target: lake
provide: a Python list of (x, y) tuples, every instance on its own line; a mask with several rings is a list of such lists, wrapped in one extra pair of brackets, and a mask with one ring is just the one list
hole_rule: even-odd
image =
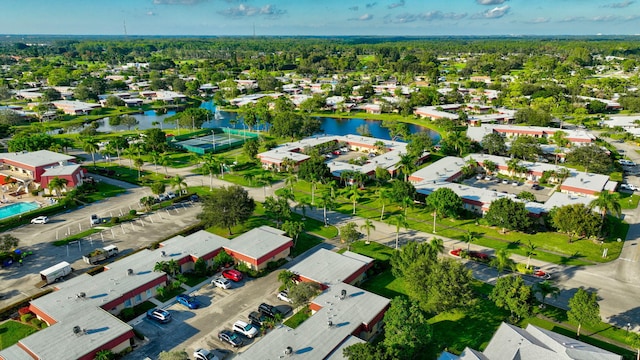
[[(322, 133), (327, 134), (338, 135), (357, 134), (357, 128), (362, 125), (367, 125), (372, 136), (378, 138), (387, 140), (391, 139), (388, 129), (382, 127), (382, 121), (357, 118), (353, 119), (344, 119), (328, 117), (317, 117), (321, 121)], [(218, 111), (212, 102), (203, 102), (202, 107), (208, 109), (214, 113), (213, 119), (204, 123), (202, 128), (212, 128), (227, 127), (240, 129), (244, 128), (244, 123), (237, 113), (233, 112)], [(165, 114), (157, 114), (153, 109), (140, 114), (131, 115), (137, 119), (139, 123), (136, 127), (140, 130), (144, 130), (155, 127), (159, 127), (164, 130), (171, 130), (176, 128), (174, 123), (165, 123), (163, 120), (177, 113), (174, 111), (169, 111)], [(436, 132), (424, 127), (412, 124), (407, 124), (411, 133), (425, 132), (428, 133), (435, 143), (439, 142), (441, 136)], [(98, 120), (99, 126), (97, 130), (101, 132), (121, 131), (126, 130), (126, 126), (118, 126), (114, 127), (110, 126), (107, 119)]]

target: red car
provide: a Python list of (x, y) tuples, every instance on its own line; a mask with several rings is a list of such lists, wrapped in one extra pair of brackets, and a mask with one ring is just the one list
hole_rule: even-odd
[(540, 270), (535, 270), (533, 275), (539, 278), (544, 279), (546, 280), (551, 278), (551, 275), (548, 273), (544, 271)]
[(236, 282), (242, 281), (243, 277), (243, 274), (237, 270), (233, 269), (228, 269), (230, 270), (225, 270), (221, 273), (223, 277), (233, 281)]
[(457, 257), (461, 256), (462, 250), (461, 248), (457, 248), (457, 249), (452, 250), (451, 249), (450, 254), (454, 256), (459, 256)]

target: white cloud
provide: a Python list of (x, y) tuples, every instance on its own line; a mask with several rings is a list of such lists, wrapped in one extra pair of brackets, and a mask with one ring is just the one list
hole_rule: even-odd
[(249, 6), (245, 4), (241, 4), (236, 7), (229, 8), (220, 12), (220, 14), (233, 17), (245, 17), (258, 16), (260, 15), (268, 17), (278, 17), (281, 15), (286, 14), (286, 10), (280, 10), (274, 5), (269, 4), (261, 7), (257, 7)]
[(158, 5), (193, 5), (199, 3), (209, 1), (207, 0), (153, 0), (153, 4)]
[(499, 5), (509, 0), (476, 0), (477, 3), (481, 5)]
[(612, 8), (625, 8), (629, 6), (635, 2), (636, 1), (632, 1), (626, 0), (628, 1), (625, 1), (617, 3), (612, 3), (604, 5), (603, 6), (603, 7)]
[(367, 21), (372, 20), (374, 16), (371, 14), (366, 13), (358, 17), (353, 18), (349, 18), (348, 20), (353, 21)]
[(397, 15), (392, 22), (399, 23), (406, 23), (418, 21), (427, 21), (450, 20), (458, 20), (463, 18), (468, 15), (465, 13), (444, 13), (440, 11), (430, 11), (425, 13), (419, 14), (414, 14), (406, 13)]
[(550, 21), (550, 19), (548, 18), (543, 17), (539, 17), (528, 21), (526, 21), (526, 23), (533, 24), (537, 24), (546, 23)]
[(405, 0), (401, 0), (395, 3), (389, 4), (388, 7), (389, 9), (393, 9), (398, 7), (402, 7), (405, 6)]
[(472, 18), (477, 19), (495, 19), (500, 18), (507, 14), (510, 10), (510, 6), (506, 5), (501, 7), (497, 7), (474, 15)]

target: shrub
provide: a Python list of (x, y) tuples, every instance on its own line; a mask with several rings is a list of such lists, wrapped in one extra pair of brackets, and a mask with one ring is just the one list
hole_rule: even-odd
[(516, 267), (517, 272), (524, 274), (531, 274), (533, 273), (533, 269), (531, 268), (527, 269), (526, 266), (527, 265), (522, 263), (518, 263), (517, 262)]
[(129, 212), (129, 215), (132, 216), (136, 216), (137, 214), (137, 210), (133, 209), (132, 208)]
[(45, 322), (37, 318), (32, 318), (34, 319), (31, 319), (30, 323), (36, 327), (41, 328), (42, 323), (44, 323)]
[(44, 329), (48, 327), (48, 324), (46, 322), (42, 321), (40, 324), (40, 329)]
[(125, 322), (131, 320), (135, 317), (135, 312), (133, 308), (125, 308), (120, 312), (120, 316)]
[(119, 224), (120, 222), (120, 218), (116, 216), (117, 217), (112, 217), (110, 221), (111, 224)]
[(34, 317), (33, 315), (29, 313), (30, 314), (25, 314), (20, 316), (20, 321), (24, 323), (29, 323)]

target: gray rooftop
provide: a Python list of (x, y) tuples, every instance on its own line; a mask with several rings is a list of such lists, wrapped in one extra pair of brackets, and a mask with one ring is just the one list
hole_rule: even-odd
[[(325, 359), (344, 343), (361, 324), (368, 324), (389, 305), (389, 299), (368, 292), (347, 284), (341, 283), (332, 286), (316, 298), (313, 302), (323, 307), (294, 330), (286, 326), (280, 326), (269, 333), (239, 356), (240, 359), (259, 359), (268, 360), (281, 358), (286, 347), (291, 347), (296, 359)], [(347, 297), (343, 300), (338, 299), (343, 288), (347, 293)], [(330, 319), (332, 326), (327, 325)]]
[[(166, 256), (163, 260), (167, 261), (173, 259), (177, 261), (183, 257), (188, 256), (192, 256), (199, 258), (216, 250), (224, 246), (230, 245), (232, 241), (204, 230), (202, 230), (186, 237), (178, 236), (161, 243), (158, 253), (164, 251)], [(153, 263), (157, 261), (162, 261), (156, 259)], [(157, 256), (161, 254), (156, 254)]]
[(460, 357), (461, 360), (483, 359), (492, 360), (537, 360), (541, 359), (550, 360), (621, 360), (622, 356), (610, 352), (560, 334), (531, 325), (524, 329), (506, 323), (502, 323), (482, 353), (471, 349), (466, 349)]
[(366, 341), (359, 338), (355, 336), (349, 336), (330, 354), (324, 360), (348, 360), (348, 358), (344, 356), (344, 349), (352, 345), (362, 343), (366, 343)]
[(42, 175), (43, 176), (55, 176), (72, 175), (75, 171), (81, 167), (82, 166), (78, 164), (74, 164), (72, 165), (68, 165), (56, 166), (49, 168), (48, 167)]
[(224, 247), (241, 254), (245, 255), (254, 259), (258, 259), (266, 255), (270, 252), (288, 243), (292, 243), (292, 239), (284, 235), (284, 231), (264, 225), (258, 228), (255, 228), (235, 238), (231, 241), (227, 241)]
[(0, 351), (0, 358), (8, 360), (33, 360), (33, 358), (26, 352), (16, 344)]
[[(339, 284), (364, 266), (368, 264), (364, 259), (356, 259), (350, 255), (339, 254), (326, 249), (319, 249), (303, 260), (293, 266), (288, 270), (322, 284), (329, 285)], [(374, 259), (363, 257), (372, 262)]]
[(22, 164), (35, 167), (49, 165), (67, 161), (75, 159), (73, 158), (75, 157), (46, 150), (38, 150), (40, 151), (28, 152), (20, 152), (0, 153), (0, 159), (5, 159), (21, 163)]
[(563, 187), (566, 186), (598, 192), (601, 192), (605, 187), (609, 181), (609, 176), (607, 175), (586, 173), (578, 173), (576, 176), (570, 177), (565, 180), (562, 184)]
[[(102, 345), (114, 340), (122, 334), (132, 330), (132, 327), (100, 308), (93, 308), (87, 311), (81, 308), (76, 310), (74, 316), (59, 322), (52, 326), (37, 332), (21, 340), (21, 344), (37, 355), (39, 359), (78, 359)], [(83, 330), (81, 334), (75, 334), (73, 330), (74, 326), (79, 326)]]

